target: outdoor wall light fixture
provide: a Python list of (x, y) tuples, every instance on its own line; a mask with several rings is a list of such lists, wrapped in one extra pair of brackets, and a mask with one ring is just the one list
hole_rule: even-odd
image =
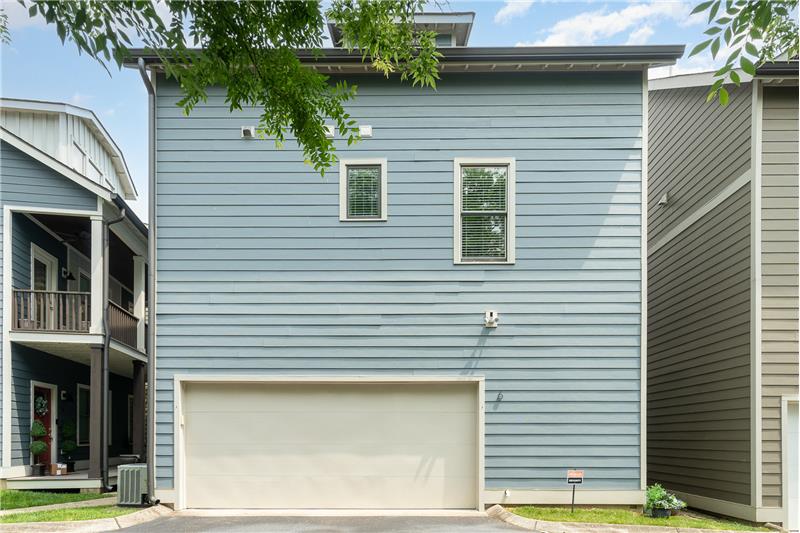
[(484, 323), (485, 328), (496, 328), (498, 324), (499, 317), (499, 313), (494, 310), (488, 310), (485, 312)]

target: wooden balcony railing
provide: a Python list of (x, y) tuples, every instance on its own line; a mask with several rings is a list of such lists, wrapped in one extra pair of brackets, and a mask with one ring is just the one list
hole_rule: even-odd
[(89, 332), (91, 316), (90, 310), (91, 294), (82, 292), (50, 291), (43, 291), (19, 289), (14, 289), (12, 304), (12, 329), (27, 331), (76, 332)]
[(137, 348), (137, 330), (138, 320), (135, 316), (113, 302), (109, 302), (109, 326), (112, 338), (133, 348)]

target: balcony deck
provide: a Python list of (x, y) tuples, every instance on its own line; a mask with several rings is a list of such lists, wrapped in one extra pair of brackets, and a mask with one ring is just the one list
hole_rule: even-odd
[[(12, 331), (89, 334), (91, 325), (91, 293), (63, 291), (41, 291), (25, 289), (13, 289), (12, 312)], [(109, 299), (109, 312), (108, 321), (111, 334), (111, 338), (135, 350), (137, 349), (137, 332), (139, 319)]]

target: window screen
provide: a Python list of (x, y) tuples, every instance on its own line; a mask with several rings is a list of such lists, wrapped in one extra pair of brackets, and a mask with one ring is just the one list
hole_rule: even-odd
[(347, 166), (347, 218), (381, 218), (381, 165), (371, 165), (367, 166)]
[(77, 390), (77, 445), (89, 445), (90, 423), (90, 391), (88, 387), (79, 386)]
[(461, 253), (463, 261), (503, 261), (507, 260), (508, 182), (508, 166), (461, 166)]

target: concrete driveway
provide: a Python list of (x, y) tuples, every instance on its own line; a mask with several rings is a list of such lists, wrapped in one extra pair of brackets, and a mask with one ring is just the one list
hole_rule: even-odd
[(340, 516), (328, 517), (314, 516), (306, 517), (254, 516), (199, 516), (188, 514), (178, 513), (169, 517), (163, 518), (123, 530), (129, 532), (166, 533), (199, 532), (298, 533), (412, 533), (416, 532), (435, 533), (499, 533), (520, 532), (524, 530), (486, 516), (455, 517), (433, 516), (393, 516), (385, 517), (369, 516), (347, 517)]

